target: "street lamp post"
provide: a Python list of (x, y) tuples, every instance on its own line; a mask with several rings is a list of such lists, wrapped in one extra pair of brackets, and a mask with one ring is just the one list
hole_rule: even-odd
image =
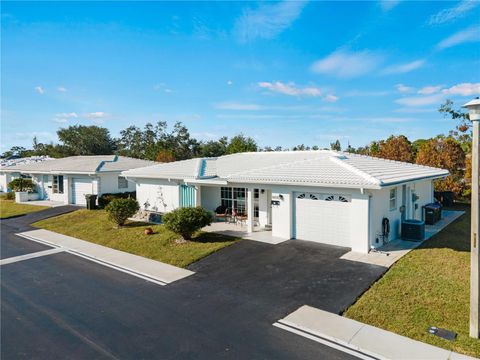
[(476, 98), (462, 106), (467, 108), (469, 112), (469, 117), (473, 125), (472, 154), (471, 162), (472, 160), (471, 201), (471, 264), (470, 287), (470, 336), (474, 338), (479, 338), (479, 316), (480, 312), (479, 301), (480, 280), (479, 271), (479, 236), (480, 232), (479, 223), (479, 160), (479, 132), (480, 110), (480, 99)]

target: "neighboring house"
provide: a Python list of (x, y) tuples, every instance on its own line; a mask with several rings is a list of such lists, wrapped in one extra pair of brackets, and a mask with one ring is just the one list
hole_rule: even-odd
[(422, 206), (433, 201), (433, 180), (447, 176), (449, 171), (430, 167), (346, 153), (322, 150), (317, 151), (239, 153), (215, 158), (204, 158), (173, 162), (126, 171), (121, 174), (137, 185), (137, 199), (143, 209), (161, 212), (167, 212), (179, 207), (192, 206), (201, 206), (211, 211), (222, 205), (248, 215), (248, 230), (253, 232), (254, 226), (271, 229), (273, 236), (288, 239), (300, 239), (347, 247), (359, 252), (368, 252), (371, 246), (382, 246), (382, 220), (388, 217), (390, 225), (389, 240), (397, 238), (400, 232), (401, 218), (422, 218)]
[(7, 172), (3, 172), (3, 170), (11, 167), (36, 163), (50, 160), (54, 159), (48, 156), (33, 156), (31, 157), (18, 158), (10, 157), (6, 159), (1, 159), (0, 164), (0, 192), (9, 192), (8, 185), (15, 177), (15, 174)]
[(29, 176), (37, 185), (37, 190), (40, 199), (45, 199), (62, 202), (66, 204), (73, 204), (86, 205), (85, 194), (91, 194), (118, 193), (122, 192), (135, 191), (135, 186), (126, 180), (120, 173), (125, 170), (154, 165), (155, 162), (119, 156), (113, 155), (100, 155), (98, 156), (74, 156), (37, 163), (13, 166), (2, 168), (0, 172), (10, 177)]

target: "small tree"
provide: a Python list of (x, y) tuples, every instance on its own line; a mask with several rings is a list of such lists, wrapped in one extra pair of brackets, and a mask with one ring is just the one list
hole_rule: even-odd
[(8, 184), (8, 188), (13, 191), (19, 192), (23, 192), (27, 191), (28, 192), (32, 192), (35, 190), (36, 186), (31, 179), (19, 178), (13, 180)]
[(192, 239), (193, 234), (205, 226), (210, 225), (213, 219), (212, 215), (207, 211), (200, 207), (189, 207), (185, 208), (179, 208), (168, 213), (163, 216), (162, 220), (166, 228), (181, 236), (183, 241)]
[(116, 224), (117, 229), (118, 228), (124, 225), (127, 219), (135, 214), (139, 210), (139, 206), (138, 202), (134, 199), (130, 198), (124, 199), (113, 199), (105, 208), (106, 212), (107, 210), (109, 220)]

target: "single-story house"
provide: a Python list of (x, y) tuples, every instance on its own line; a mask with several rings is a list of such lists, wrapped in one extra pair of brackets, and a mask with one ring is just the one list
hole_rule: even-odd
[(381, 246), (385, 235), (385, 217), (389, 223), (388, 240), (399, 238), (401, 219), (421, 219), (423, 215), (422, 206), (435, 200), (433, 181), (448, 175), (447, 170), (353, 154), (326, 150), (314, 151), (270, 152), (242, 153), (212, 158), (201, 158), (167, 163), (124, 171), (122, 175), (136, 184), (137, 196), (141, 208), (162, 213), (184, 206), (201, 206), (213, 212), (221, 205), (247, 215), (248, 232), (256, 228), (272, 230), (272, 236), (288, 239), (300, 239), (347, 247), (355, 251), (366, 253), (373, 247)]
[(3, 172), (3, 170), (14, 166), (25, 165), (44, 161), (53, 160), (53, 159), (47, 156), (30, 156), (32, 157), (2, 159), (0, 162), (0, 192), (9, 192), (8, 185), (14, 178), (14, 174), (7, 172)]
[(106, 193), (117, 193), (135, 191), (135, 185), (129, 182), (120, 174), (125, 170), (154, 165), (155, 162), (114, 155), (96, 155), (94, 156), (75, 156), (35, 163), (7, 167), (0, 170), (0, 173), (8, 174), (11, 179), (22, 176), (31, 177), (37, 188), (38, 198), (42, 200), (48, 200), (62, 202), (66, 204), (86, 205), (85, 194), (92, 194), (100, 195)]

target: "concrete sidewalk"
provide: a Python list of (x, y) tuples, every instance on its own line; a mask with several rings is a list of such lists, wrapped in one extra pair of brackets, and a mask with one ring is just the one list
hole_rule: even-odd
[(375, 327), (328, 312), (305, 305), (273, 325), (280, 328), (328, 345), (364, 359), (373, 359), (446, 360), (473, 360), (474, 358), (447, 350), (421, 342)]
[(369, 264), (383, 266), (388, 268), (412, 250), (416, 248), (446, 227), (465, 213), (464, 211), (453, 211), (445, 210), (442, 214), (442, 219), (434, 225), (425, 225), (425, 239), (422, 241), (406, 241), (401, 239), (397, 239), (389, 242), (383, 246), (378, 248), (378, 252), (371, 251), (367, 254), (359, 253), (351, 251), (343, 255), (341, 259), (366, 263)]
[(16, 234), (27, 239), (28, 239), (63, 249), (68, 252), (133, 275), (151, 281), (164, 285), (168, 284), (194, 274), (194, 272), (157, 261), (96, 244), (86, 241), (56, 233), (48, 230), (39, 229)]

